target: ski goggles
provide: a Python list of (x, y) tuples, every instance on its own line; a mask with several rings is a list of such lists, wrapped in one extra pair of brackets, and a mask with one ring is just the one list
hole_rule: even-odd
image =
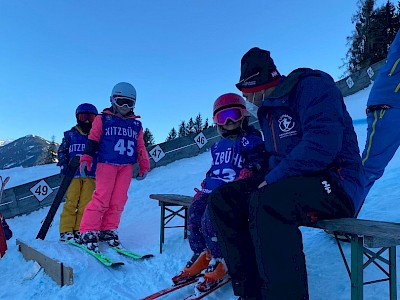
[(237, 122), (243, 119), (246, 111), (244, 108), (234, 107), (230, 107), (217, 112), (215, 116), (213, 116), (213, 121), (218, 125), (225, 125), (228, 121), (229, 119), (234, 122)]
[(94, 120), (96, 116), (96, 115), (92, 113), (79, 113), (77, 116), (78, 121), (79, 121), (83, 122), (89, 120), (92, 124)]
[(135, 103), (136, 100), (132, 98), (124, 97), (112, 97), (112, 102), (119, 107), (126, 107), (131, 109), (134, 107)]

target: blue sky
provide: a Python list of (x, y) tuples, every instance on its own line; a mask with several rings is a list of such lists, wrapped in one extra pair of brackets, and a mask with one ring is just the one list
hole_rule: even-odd
[[(35, 1), (24, 0), (14, 1), (0, 0), (0, 140), (16, 139), (29, 134), (34, 134), (50, 140), (54, 134), (56, 142), (61, 142), (63, 132), (75, 124), (74, 110), (80, 103), (87, 102), (94, 104), (100, 111), (109, 105), (109, 98), (112, 87), (121, 80), (132, 83), (137, 89), (137, 100), (135, 113), (142, 116), (143, 126), (153, 133), (156, 143), (163, 142), (172, 127), (178, 128), (180, 122), (201, 113), (204, 119), (212, 116), (212, 104), (219, 95), (229, 92), (238, 92), (234, 85), (238, 81), (241, 57), (249, 49), (255, 46), (270, 50), (279, 71), (285, 75), (295, 68), (308, 67), (324, 70), (338, 80), (345, 70), (339, 68), (347, 52), (346, 39), (354, 28), (350, 18), (357, 11), (356, 0), (322, 0), (241, 1), (183, 0), (173, 1), (157, 0), (151, 1), (141, 0), (107, 1), (103, 0)], [(380, 5), (386, 1), (376, 1)]]

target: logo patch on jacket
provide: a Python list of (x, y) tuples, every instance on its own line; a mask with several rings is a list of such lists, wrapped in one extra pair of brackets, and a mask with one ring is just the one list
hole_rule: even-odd
[(297, 131), (295, 130), (291, 130), (294, 128), (295, 124), (294, 120), (289, 115), (285, 114), (281, 116), (278, 121), (279, 125), (279, 127), (282, 132), (279, 136), (281, 138), (283, 138), (295, 135), (297, 134)]
[(329, 194), (330, 194), (332, 190), (331, 189), (331, 185), (325, 180), (321, 182), (321, 183), (326, 191), (328, 195)]

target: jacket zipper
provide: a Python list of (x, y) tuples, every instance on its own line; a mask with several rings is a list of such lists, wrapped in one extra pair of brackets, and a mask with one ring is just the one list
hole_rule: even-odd
[(278, 155), (278, 152), (276, 140), (274, 128), (273, 117), (273, 115), (267, 114), (267, 117), (269, 122), (269, 126), (271, 130), (271, 135), (273, 140), (274, 148), (275, 151)]

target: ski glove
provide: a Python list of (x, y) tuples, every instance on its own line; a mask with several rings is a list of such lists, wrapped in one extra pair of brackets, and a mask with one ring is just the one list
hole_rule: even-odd
[(139, 171), (139, 173), (136, 177), (136, 180), (140, 181), (145, 179), (147, 175), (147, 172), (140, 173)]
[(75, 174), (72, 174), (72, 171), (68, 165), (63, 165), (62, 167), (61, 165), (60, 173), (65, 176), (71, 176)]
[(194, 188), (194, 190), (196, 193), (193, 197), (192, 203), (193, 202), (199, 198), (202, 194), (202, 191), (197, 188)]
[(75, 175), (77, 170), (79, 166), (80, 156), (74, 156), (68, 164), (65, 164), (61, 165), (61, 174), (65, 175), (63, 176), (68, 176), (72, 177)]
[(89, 155), (85, 154), (83, 154), (80, 158), (80, 164), (79, 169), (82, 177), (85, 178), (86, 178), (86, 172), (91, 170), (92, 165), (93, 161), (93, 157)]
[(0, 225), (4, 227), (3, 228), (6, 240), (12, 239), (11, 238), (13, 234), (10, 228), (9, 227), (9, 226), (2, 215), (0, 216), (1, 222), (0, 220)]
[(253, 176), (253, 171), (250, 170), (246, 168), (245, 168), (240, 171), (239, 175), (235, 181), (251, 177)]

